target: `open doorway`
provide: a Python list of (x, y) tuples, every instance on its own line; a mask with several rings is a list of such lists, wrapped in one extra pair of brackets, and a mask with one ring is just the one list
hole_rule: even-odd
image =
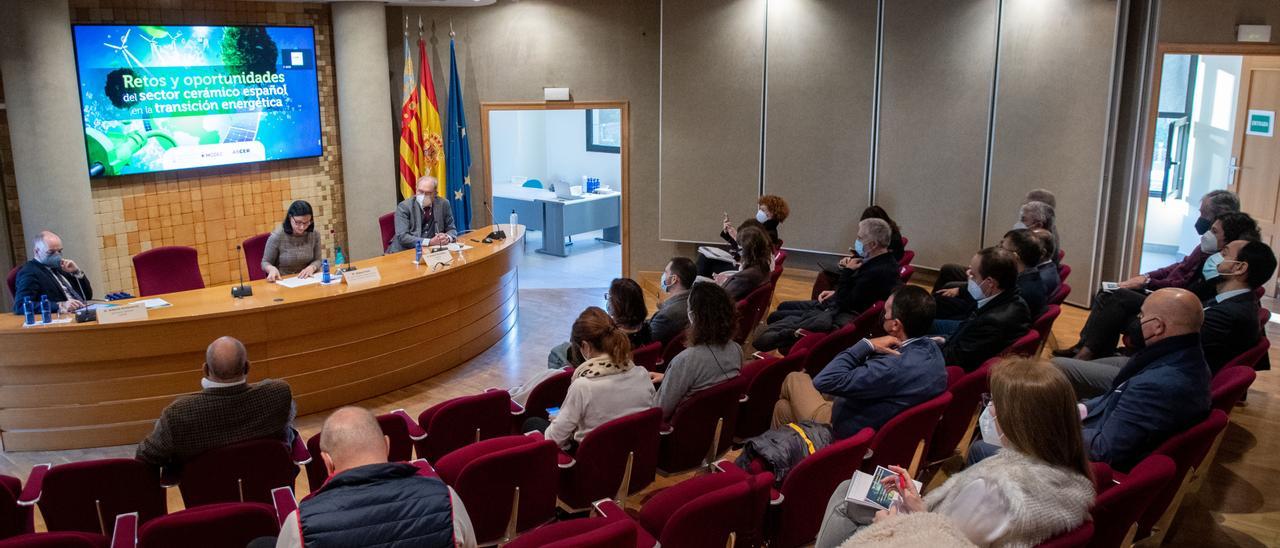
[[(1201, 198), (1210, 191), (1225, 189), (1239, 194), (1242, 209), (1258, 222), (1265, 242), (1274, 247), (1280, 184), (1280, 136), (1275, 133), (1276, 113), (1280, 108), (1280, 48), (1260, 48), (1256, 46), (1216, 46), (1162, 45), (1147, 144), (1148, 174), (1145, 199), (1141, 207), (1135, 262), (1139, 272), (1146, 272), (1181, 261), (1201, 243), (1195, 228)], [(1274, 293), (1274, 281), (1267, 286), (1268, 293)]]
[(481, 103), (485, 171), (495, 222), (507, 222), (513, 213), (527, 229), (525, 251), (519, 271), (521, 288), (575, 288), (608, 287), (611, 280), (627, 273), (627, 106), (625, 102), (595, 102), (587, 103)]

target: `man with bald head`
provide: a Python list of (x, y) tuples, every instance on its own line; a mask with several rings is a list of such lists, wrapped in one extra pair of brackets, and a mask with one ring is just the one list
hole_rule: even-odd
[(88, 279), (73, 260), (63, 258), (63, 245), (59, 236), (51, 231), (42, 231), (33, 238), (31, 259), (24, 264), (17, 275), (14, 294), (14, 314), (23, 314), (23, 303), (28, 298), (33, 302), (33, 310), (38, 314), (41, 297), (46, 295), (54, 307), (53, 312), (73, 312), (83, 307), (93, 296), (92, 287)]
[(207, 347), (200, 392), (179, 397), (164, 410), (152, 433), (139, 444), (136, 455), (139, 460), (161, 467), (179, 468), (183, 463), (209, 450), (253, 439), (277, 439), (286, 444), (293, 440), (292, 421), (296, 412), (289, 385), (283, 381), (267, 379), (252, 385), (247, 382), (250, 365), (244, 345), (235, 338), (223, 336)]
[(1201, 344), (1200, 332), (1204, 318), (1202, 304), (1195, 294), (1184, 289), (1164, 288), (1153, 293), (1143, 302), (1140, 320), (1141, 348), (1118, 372), (1108, 392), (1082, 403), (1083, 431), (1085, 446), (1091, 460), (1110, 464), (1115, 469), (1126, 471), (1173, 435), (1184, 431), (1205, 418), (1210, 410), (1210, 373)]
[(457, 231), (449, 202), (437, 195), (439, 180), (429, 175), (418, 178), (415, 195), (403, 201), (397, 206), (394, 220), (395, 232), (386, 252), (392, 253), (415, 248), (416, 242), (421, 242), (424, 247), (444, 245), (457, 240)]
[(357, 407), (343, 407), (331, 414), (324, 423), (320, 438), (321, 457), (330, 476), (324, 485), (303, 500), (298, 510), (288, 516), (274, 545), (278, 548), (290, 548), (336, 546), (397, 546), (434, 547), (475, 546), (477, 541), (464, 505), (456, 493), (433, 474), (425, 473), (413, 464), (388, 462), (389, 441), (370, 412)]

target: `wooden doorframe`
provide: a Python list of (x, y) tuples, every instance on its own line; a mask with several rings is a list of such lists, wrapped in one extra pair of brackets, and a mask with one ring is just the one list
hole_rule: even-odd
[[(493, 111), (528, 110), (619, 109), (621, 113), (620, 180), (621, 204), (621, 215), (620, 219), (622, 239), (621, 260), (621, 274), (625, 277), (633, 277), (630, 269), (629, 176), (629, 148), (630, 142), (629, 101), (606, 101), (525, 102), (480, 102), (482, 157), (484, 164), (484, 182), (489, 203), (493, 204), (493, 185), (490, 155), (490, 140), (489, 113)], [(496, 223), (492, 218), (489, 223)]]
[(1140, 274), (1150, 181), (1148, 180), (1154, 149), (1154, 140), (1159, 111), (1159, 102), (1163, 63), (1166, 54), (1227, 55), (1255, 56), (1259, 55), (1280, 56), (1280, 45), (1266, 44), (1211, 44), (1189, 43), (1159, 43), (1156, 48), (1151, 90), (1144, 126), (1145, 130), (1139, 167), (1140, 180), (1132, 184), (1131, 197), (1137, 205), (1128, 271), (1125, 278)]

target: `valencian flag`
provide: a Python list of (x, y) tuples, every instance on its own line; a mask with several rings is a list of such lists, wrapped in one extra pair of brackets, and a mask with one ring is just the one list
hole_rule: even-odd
[(414, 194), (414, 186), (420, 173), (419, 169), (421, 152), (420, 147), (421, 142), (419, 130), (419, 122), (420, 118), (418, 110), (419, 103), (412, 59), (407, 32), (408, 20), (406, 16), (404, 36), (404, 63), (399, 148), (398, 185), (400, 199), (406, 199)]
[(450, 68), (449, 101), (446, 125), (448, 132), (446, 136), (445, 156), (448, 166), (446, 171), (447, 175), (448, 198), (451, 202), (454, 219), (459, 231), (469, 230), (471, 221), (471, 183), (469, 175), (470, 159), (463, 98), (457, 66), (454, 42), (451, 37), (450, 48)]
[(422, 37), (422, 22), (419, 18), (419, 32), (418, 43), (419, 57), (419, 84), (417, 92), (420, 103), (419, 110), (421, 114), (421, 153), (419, 167), (419, 175), (433, 175), (437, 180), (437, 194), (445, 198), (445, 183), (446, 177), (445, 152), (440, 113), (437, 104), (436, 95), (426, 53), (425, 42)]

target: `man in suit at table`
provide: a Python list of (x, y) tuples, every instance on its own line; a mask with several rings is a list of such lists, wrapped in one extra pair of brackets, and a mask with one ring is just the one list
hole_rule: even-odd
[(437, 196), (438, 180), (430, 175), (418, 178), (415, 195), (399, 203), (396, 209), (394, 224), (395, 233), (385, 253), (392, 253), (415, 248), (416, 242), (421, 241), (423, 246), (435, 246), (444, 245), (456, 240), (457, 232), (450, 204), (444, 199)]
[(292, 443), (292, 423), (296, 410), (289, 385), (281, 380), (267, 379), (252, 385), (247, 383), (249, 363), (244, 345), (235, 338), (224, 336), (211, 343), (207, 349), (200, 392), (180, 397), (164, 409), (151, 434), (139, 444), (136, 455), (139, 460), (161, 467), (176, 467), (206, 451), (254, 439), (277, 439), (284, 443)]
[(92, 299), (93, 293), (91, 283), (74, 261), (62, 257), (63, 245), (59, 236), (49, 231), (42, 231), (32, 241), (32, 259), (22, 266), (17, 275), (14, 296), (14, 314), (24, 314), (23, 305), (26, 298), (30, 298), (34, 306), (33, 310), (38, 314), (38, 308), (42, 295), (47, 295), (56, 312), (72, 312), (85, 306), (87, 300)]

